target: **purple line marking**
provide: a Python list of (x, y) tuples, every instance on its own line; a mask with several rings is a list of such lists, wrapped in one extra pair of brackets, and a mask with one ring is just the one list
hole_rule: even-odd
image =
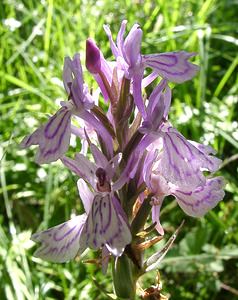
[(111, 200), (109, 196), (110, 195), (107, 195), (108, 201), (107, 199), (108, 211), (109, 215), (108, 216), (108, 221), (104, 228), (103, 227), (103, 231), (105, 234), (108, 229), (111, 223), (112, 217), (112, 205)]
[[(168, 147), (167, 142), (165, 138), (164, 139), (164, 145), (166, 149), (166, 151), (164, 151), (164, 155), (167, 156), (169, 163), (169, 164), (174, 170), (177, 174), (181, 181), (181, 179), (182, 179), (179, 168), (174, 164), (173, 164), (170, 151), (169, 150), (169, 145)], [(165, 157), (164, 159), (166, 159)]]
[(70, 229), (65, 233), (64, 232), (63, 236), (57, 237), (57, 234), (61, 232), (59, 232), (60, 229), (58, 231), (58, 232), (55, 232), (53, 237), (54, 241), (59, 242), (57, 241), (61, 241), (66, 237), (72, 233), (77, 226), (76, 224), (75, 226)]
[[(50, 139), (54, 138), (57, 133), (58, 133), (59, 129), (64, 121), (64, 120), (67, 116), (69, 112), (71, 115), (71, 113), (68, 109), (63, 107), (53, 116), (51, 118), (46, 125), (44, 130), (45, 136), (46, 138)], [(57, 119), (59, 120), (57, 120), (59, 124), (57, 125), (55, 130), (51, 133), (50, 132), (50, 127), (54, 127), (55, 124), (52, 123)]]

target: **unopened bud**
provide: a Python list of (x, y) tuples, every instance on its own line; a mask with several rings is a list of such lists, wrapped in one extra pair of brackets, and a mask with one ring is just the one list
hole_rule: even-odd
[(88, 38), (86, 42), (86, 66), (89, 72), (95, 74), (99, 73), (101, 69), (101, 57), (99, 48), (97, 46), (92, 39)]

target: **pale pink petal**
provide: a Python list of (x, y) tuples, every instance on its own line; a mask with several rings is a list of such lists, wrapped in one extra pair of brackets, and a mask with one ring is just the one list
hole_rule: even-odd
[(85, 84), (84, 85), (82, 67), (81, 65), (80, 56), (77, 52), (73, 57), (72, 61), (69, 57), (66, 57), (64, 62), (63, 77), (64, 86), (66, 91), (72, 100), (75, 106), (79, 109), (90, 109), (94, 105), (94, 101), (92, 97), (91, 97)]
[(149, 74), (149, 75), (144, 78), (143, 77), (142, 84), (142, 88), (145, 88), (146, 87), (158, 77), (158, 71), (153, 71), (153, 72)]
[(104, 194), (97, 194), (94, 199), (92, 207), (82, 232), (80, 243), (85, 244), (89, 247), (93, 249), (98, 249), (106, 246), (109, 251), (115, 256), (119, 256), (123, 253), (125, 246), (131, 242), (131, 234), (128, 226), (122, 217), (117, 211), (114, 205), (110, 194), (102, 195)]
[(143, 57), (145, 66), (151, 68), (155, 71), (157, 71), (160, 76), (170, 81), (180, 83), (190, 79), (195, 76), (199, 69), (198, 66), (193, 64), (188, 61), (192, 56), (197, 55), (194, 53), (190, 53), (183, 51), (179, 52), (171, 52), (159, 54), (144, 55)]
[(143, 166), (143, 177), (144, 181), (149, 189), (152, 191), (153, 191), (151, 185), (151, 178), (153, 165), (156, 160), (156, 159), (158, 155), (158, 151), (151, 151), (147, 153)]
[(117, 37), (117, 45), (119, 50), (119, 54), (120, 56), (124, 56), (125, 55), (124, 50), (124, 39), (125, 29), (126, 31), (127, 20), (123, 20), (120, 27)]
[(111, 157), (113, 156), (113, 147), (112, 138), (110, 134), (101, 122), (91, 113), (87, 111), (83, 110), (83, 111), (78, 112), (78, 116), (88, 123), (89, 123), (92, 128), (101, 136), (104, 142), (107, 146), (108, 155)]
[(97, 166), (91, 162), (83, 155), (79, 153), (75, 155), (75, 160), (67, 157), (65, 156), (61, 158), (61, 160), (65, 166), (80, 177), (82, 178), (90, 184), (91, 184), (94, 189), (96, 189), (96, 182), (95, 173), (97, 169)]
[(161, 101), (160, 98), (161, 94), (166, 87), (167, 85), (167, 80), (165, 80), (163, 79), (154, 89), (151, 94), (149, 98), (148, 105), (146, 109), (147, 117), (150, 118), (155, 108), (159, 103)]
[(49, 163), (57, 160), (63, 156), (68, 149), (70, 140), (71, 132), (71, 111), (66, 107), (62, 107), (58, 112), (49, 119), (47, 123), (42, 126), (38, 129), (32, 134), (24, 138), (21, 143), (21, 147), (24, 148), (28, 147), (32, 145), (39, 145), (39, 149), (36, 155), (36, 162), (40, 164)]
[(142, 69), (138, 70), (133, 76), (133, 80), (132, 83), (133, 89), (133, 93), (134, 101), (137, 107), (143, 118), (147, 117), (146, 116), (145, 107), (144, 102), (142, 96), (142, 89), (141, 84), (143, 77), (144, 70)]
[(103, 27), (109, 39), (111, 49), (113, 54), (115, 58), (119, 55), (119, 51), (114, 41), (113, 40), (111, 31), (109, 26), (107, 25), (103, 25)]
[(165, 107), (164, 112), (164, 118), (166, 119), (168, 118), (168, 114), (170, 109), (172, 94), (171, 89), (167, 86), (166, 90), (165, 88), (164, 97), (164, 103)]
[(54, 262), (65, 262), (74, 258), (77, 254), (80, 247), (85, 248), (82, 244), (80, 245), (79, 242), (83, 227), (86, 220), (86, 214), (82, 214), (84, 215), (77, 216), (68, 221), (64, 223), (51, 228), (44, 231), (33, 234), (31, 238), (34, 242), (40, 242), (41, 244), (40, 248), (34, 253), (34, 256), (46, 260)]
[(122, 188), (125, 183), (126, 183), (131, 179), (129, 178), (134, 178), (135, 175), (139, 164), (142, 153), (135, 152), (133, 156), (132, 154), (124, 169), (121, 173), (120, 177), (116, 180), (112, 187), (113, 190), (118, 190)]
[(107, 164), (105, 168), (105, 170), (109, 180), (112, 180), (113, 177), (116, 172), (120, 162), (122, 158), (122, 153), (119, 153), (113, 157)]
[(160, 235), (164, 235), (164, 230), (160, 222), (160, 212), (163, 201), (162, 199), (158, 200), (157, 198), (155, 201), (156, 202), (152, 207), (152, 222), (155, 223), (156, 221), (156, 225), (155, 228), (158, 232)]
[(163, 150), (159, 167), (159, 172), (170, 182), (178, 186), (185, 186), (196, 187), (205, 184), (205, 178), (202, 171), (207, 170), (213, 172), (217, 170), (221, 162), (218, 158), (205, 154), (190, 143), (175, 129), (169, 126), (165, 131), (163, 137)]
[(140, 52), (141, 50), (141, 44), (143, 32), (138, 24), (134, 24), (126, 38), (124, 44), (125, 57), (127, 62), (131, 69), (132, 68), (135, 66), (136, 66), (137, 62), (140, 62), (141, 58)]
[(97, 146), (91, 143), (90, 148), (94, 159), (96, 164), (98, 167), (102, 167), (104, 170), (108, 164), (108, 160), (104, 154), (97, 148)]
[(77, 184), (79, 195), (83, 203), (84, 207), (86, 213), (89, 214), (90, 210), (91, 209), (94, 197), (94, 194), (90, 189), (84, 180), (80, 178), (77, 182)]
[(63, 74), (63, 81), (64, 87), (68, 95), (70, 95), (70, 86), (73, 80), (72, 71), (72, 59), (71, 61), (70, 57), (65, 57), (64, 61)]
[(174, 192), (173, 190), (172, 193), (176, 198), (179, 205), (184, 211), (187, 214), (194, 217), (200, 217), (207, 213), (211, 209), (215, 207), (219, 201), (223, 200), (224, 194), (223, 188), (224, 186), (224, 179), (221, 177), (216, 177), (211, 179), (207, 179), (204, 185), (200, 186), (195, 189), (190, 189), (181, 187), (179, 188), (174, 188)]
[(196, 147), (198, 149), (205, 154), (211, 154), (215, 155), (216, 153), (215, 149), (214, 149), (210, 146), (209, 145), (205, 145), (198, 143), (194, 141), (188, 140), (189, 142), (190, 143)]

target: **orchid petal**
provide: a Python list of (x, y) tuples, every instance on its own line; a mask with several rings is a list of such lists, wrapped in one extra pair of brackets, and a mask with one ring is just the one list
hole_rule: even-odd
[(168, 117), (169, 109), (170, 111), (171, 99), (172, 93), (170, 88), (168, 86), (165, 90), (164, 95), (164, 106), (165, 104), (164, 113), (164, 118), (167, 119)]
[(92, 207), (82, 232), (80, 243), (85, 244), (89, 247), (95, 249), (99, 249), (105, 245), (110, 252), (115, 256), (119, 256), (123, 253), (125, 246), (131, 242), (131, 234), (128, 226), (123, 219), (117, 212), (111, 200), (111, 195), (109, 194), (104, 195), (98, 194), (94, 198)]
[(101, 122), (97, 119), (89, 112), (84, 110), (78, 113), (78, 116), (91, 125), (99, 135), (100, 135), (107, 146), (108, 154), (109, 154), (111, 158), (113, 154), (113, 149), (112, 138), (108, 131), (105, 128)]
[(31, 238), (34, 242), (39, 242), (43, 245), (34, 253), (34, 256), (46, 260), (54, 262), (65, 262), (69, 260), (74, 258), (77, 254), (80, 246), (79, 242), (83, 227), (86, 220), (86, 214), (82, 214), (84, 215), (77, 216), (66, 222), (41, 232), (33, 234)]
[(141, 154), (137, 152), (132, 155), (131, 156), (120, 176), (115, 182), (112, 187), (113, 190), (117, 190), (121, 189), (124, 185), (126, 183), (131, 179), (129, 178), (134, 178), (135, 175), (140, 161)]
[(196, 147), (197, 149), (203, 153), (208, 155), (211, 154), (215, 155), (216, 153), (216, 152), (212, 147), (208, 145), (204, 145), (196, 142), (194, 141), (189, 140), (189, 144), (190, 143)]
[(72, 71), (72, 61), (69, 57), (65, 57), (64, 61), (63, 74), (63, 81), (64, 87), (68, 95), (70, 95), (70, 84), (71, 84), (73, 80)]
[(142, 88), (145, 88), (146, 87), (158, 77), (158, 71), (153, 71), (153, 72), (149, 74), (149, 75), (144, 78), (143, 77), (142, 84)]
[(152, 190), (151, 185), (151, 181), (152, 169), (154, 162), (155, 162), (158, 155), (158, 151), (157, 150), (155, 151), (148, 152), (148, 153), (145, 159), (143, 167), (143, 178), (145, 182), (148, 187), (148, 188)]
[(105, 170), (109, 180), (113, 180), (112, 179), (117, 169), (122, 158), (122, 153), (119, 153), (116, 155), (108, 162), (106, 168), (105, 166)]
[(128, 64), (132, 69), (141, 58), (140, 52), (141, 48), (141, 42), (143, 33), (139, 25), (138, 24), (134, 24), (126, 38), (124, 44), (124, 48), (126, 60)]
[(75, 160), (72, 159), (65, 156), (61, 158), (61, 160), (65, 166), (69, 168), (69, 169), (80, 177), (81, 177), (90, 184), (92, 185), (92, 187), (96, 189), (96, 182), (95, 173), (97, 169), (97, 166), (88, 160), (85, 156), (80, 153), (79, 153), (75, 155)]
[(207, 213), (208, 211), (216, 206), (218, 202), (222, 200), (224, 196), (224, 192), (222, 189), (224, 186), (224, 181), (222, 177), (216, 177), (211, 179), (207, 179), (204, 185), (200, 186), (195, 189), (183, 188), (184, 187), (175, 188), (172, 193), (176, 198), (179, 205), (184, 211), (187, 214), (194, 217), (200, 217)]
[(163, 139), (164, 149), (161, 158), (161, 162), (159, 166), (159, 170), (162, 175), (169, 181), (174, 184), (178, 186), (183, 186), (185, 185), (194, 187), (205, 184), (205, 178), (201, 171), (206, 170), (213, 172), (217, 170), (221, 162), (218, 158), (205, 154), (190, 143), (175, 129), (171, 127), (169, 127), (164, 134)]
[(155, 228), (158, 232), (160, 235), (164, 235), (164, 230), (160, 222), (160, 212), (163, 201), (163, 199), (157, 200), (159, 199), (155, 199), (156, 203), (157, 204), (153, 205), (152, 210), (152, 220), (154, 224), (156, 221), (156, 224)]
[(143, 69), (140, 69), (140, 71), (136, 72), (133, 77), (133, 83), (132, 81), (133, 89), (133, 93), (134, 101), (143, 118), (147, 117), (146, 116), (145, 107), (144, 102), (142, 96), (142, 89), (141, 84), (143, 77), (143, 73), (144, 73)]
[(94, 159), (96, 164), (98, 167), (102, 167), (104, 170), (108, 164), (108, 161), (104, 154), (97, 148), (97, 146), (91, 143), (90, 148)]
[(24, 138), (21, 144), (21, 148), (26, 148), (32, 145), (39, 144), (39, 149), (36, 155), (36, 162), (39, 164), (49, 163), (57, 160), (64, 155), (64, 154), (68, 149), (70, 140), (71, 132), (71, 121), (70, 123), (71, 115), (71, 110), (63, 106), (58, 112), (49, 119), (47, 123), (42, 126), (38, 129), (32, 134)]
[(119, 54), (120, 56), (124, 56), (125, 55), (124, 50), (124, 36), (127, 23), (127, 20), (123, 20), (120, 27), (117, 37), (117, 45), (119, 50)]
[(144, 55), (143, 58), (145, 66), (151, 68), (155, 71), (157, 71), (160, 76), (170, 81), (180, 83), (188, 80), (195, 76), (199, 69), (198, 66), (193, 64), (188, 61), (188, 59), (197, 54), (193, 53), (190, 53), (183, 51), (179, 52), (171, 52), (159, 54)]
[(66, 57), (64, 62), (63, 77), (64, 86), (66, 91), (71, 98), (77, 108), (80, 109), (84, 108), (85, 109), (90, 109), (94, 105), (94, 101), (92, 97), (91, 98), (89, 94), (85, 84), (84, 85), (82, 67), (81, 65), (80, 56), (77, 52), (73, 57), (73, 61), (68, 57)]
[(115, 58), (118, 56), (119, 56), (119, 51), (115, 43), (112, 38), (112, 34), (109, 26), (107, 25), (103, 25), (103, 27), (105, 31), (107, 36), (108, 36), (110, 44), (111, 49), (113, 54)]
[(149, 102), (146, 110), (148, 118), (150, 118), (156, 106), (161, 100), (160, 101), (160, 96), (163, 90), (166, 86), (168, 81), (163, 79), (154, 89), (149, 98)]
[(85, 211), (87, 214), (88, 215), (92, 206), (93, 201), (94, 197), (94, 195), (93, 193), (88, 186), (84, 180), (80, 178), (77, 182), (77, 184), (79, 195), (83, 203)]

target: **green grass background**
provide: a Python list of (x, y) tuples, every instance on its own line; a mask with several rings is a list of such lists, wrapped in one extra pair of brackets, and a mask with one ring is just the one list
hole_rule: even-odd
[[(102, 27), (104, 23), (110, 24), (115, 36), (119, 28), (121, 21), (126, 18), (130, 27), (135, 21), (140, 24), (144, 32), (142, 48), (144, 54), (180, 50), (198, 52), (195, 61), (200, 67), (200, 73), (191, 81), (174, 87), (170, 121), (188, 138), (208, 144), (214, 147), (224, 163), (218, 174), (224, 176), (227, 182), (225, 199), (202, 219), (195, 219), (185, 216), (172, 199), (166, 201), (161, 218), (166, 231), (165, 241), (184, 218), (186, 222), (173, 248), (160, 265), (160, 271), (164, 292), (176, 300), (200, 299), (238, 299), (238, 192), (237, 188), (238, 150), (237, 72), (238, 56), (237, 20), (238, 2), (234, 0), (214, 0), (108, 1), (78, 1), (28, 0), (22, 1), (2, 0), (0, 4), (0, 34), (1, 38), (0, 57), (0, 156), (1, 160), (0, 215), (0, 299), (17, 300), (30, 299), (95, 299), (100, 300), (107, 299), (104, 290), (112, 292), (110, 272), (104, 277), (97, 265), (87, 265), (77, 261), (61, 264), (48, 263), (32, 257), (35, 247), (29, 240), (31, 233), (55, 225), (68, 219), (71, 213), (80, 213), (82, 209), (75, 185), (77, 178), (68, 171), (59, 162), (51, 165), (38, 166), (34, 162), (34, 150), (19, 150), (19, 143), (25, 135), (30, 133), (47, 119), (47, 114), (54, 113), (60, 100), (64, 100), (66, 96), (61, 83), (63, 60), (65, 56), (80, 52), (84, 63), (85, 39), (90, 36), (95, 39), (107, 58), (112, 58), (108, 42)], [(156, 271), (143, 277), (140, 283), (143, 289), (155, 284)], [(85, 78), (90, 86), (96, 86), (88, 73)], [(151, 253), (161, 247), (161, 243), (151, 249)], [(87, 257), (94, 258), (96, 254), (90, 251)], [(13, 29), (13, 19), (18, 21)]]

